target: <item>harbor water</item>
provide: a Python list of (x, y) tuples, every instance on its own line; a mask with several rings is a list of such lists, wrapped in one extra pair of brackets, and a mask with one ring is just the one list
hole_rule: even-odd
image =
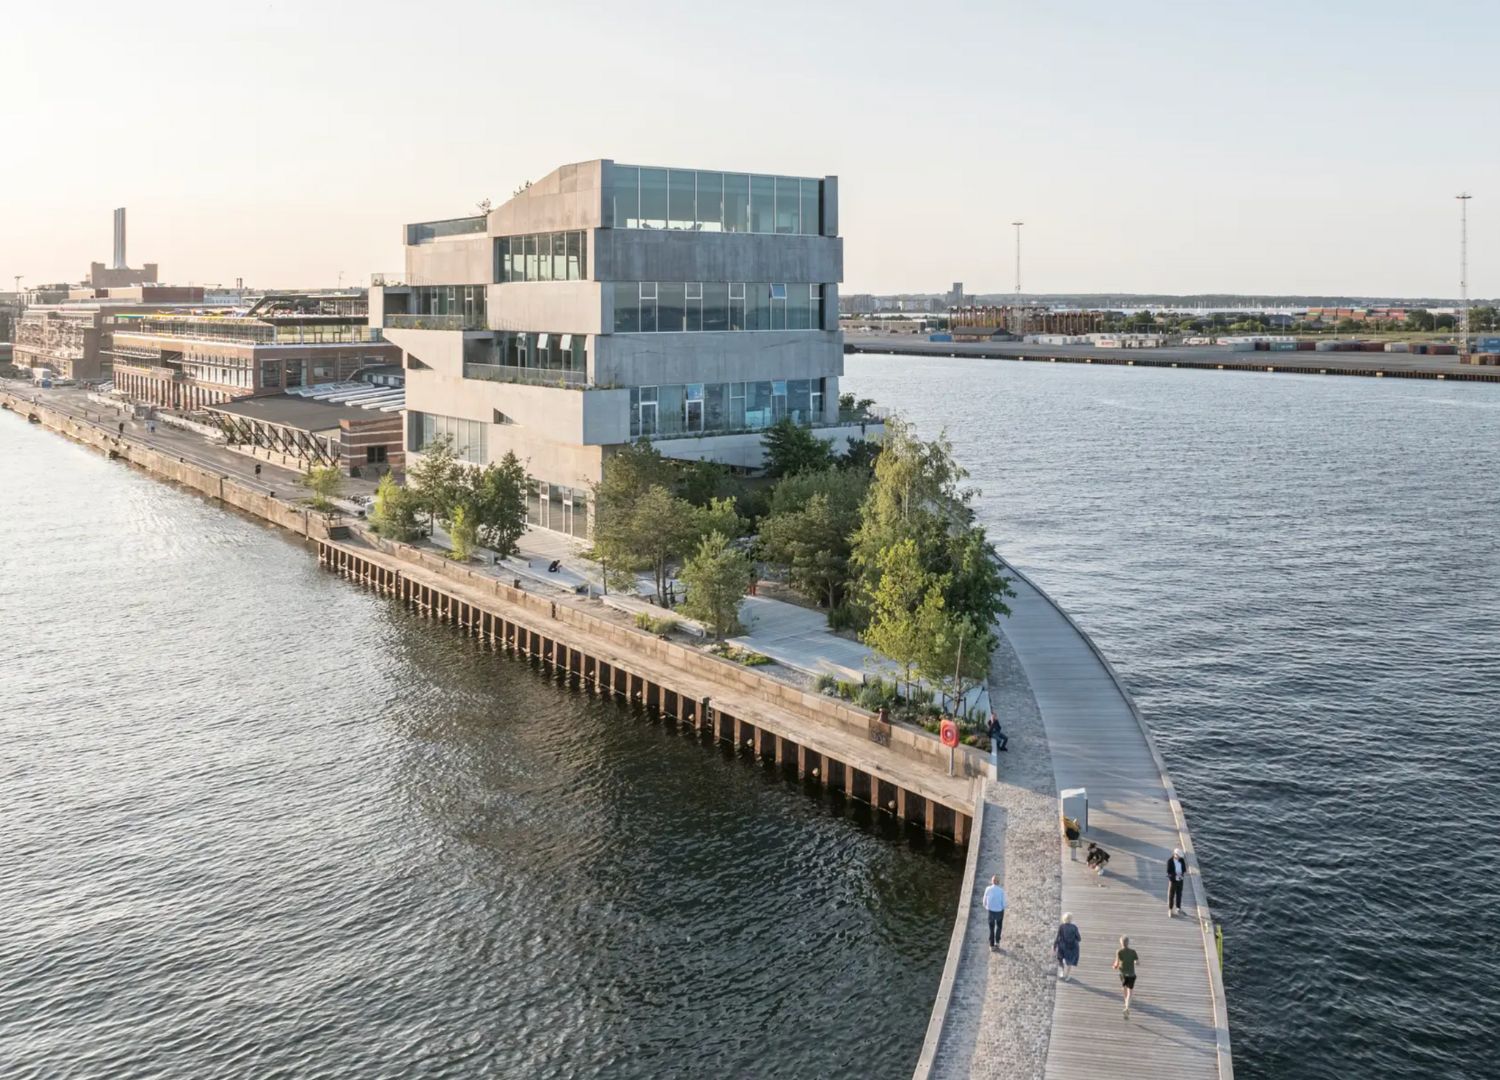
[[(981, 493), (975, 507), (998, 547), (1076, 617), (1118, 669), (1144, 710), (1182, 798), (1214, 911), (1225, 927), (1225, 974), (1237, 1080), (1466, 1080), (1500, 1073), (1488, 1034), (1500, 1029), (1500, 892), (1495, 883), (1500, 844), (1500, 584), (1495, 559), (1500, 510), (1492, 459), (1500, 440), (1500, 387), (1470, 384), (907, 357), (850, 356), (841, 389), (897, 406), (928, 437), (945, 428)], [(1150, 1000), (1150, 958), (1144, 956), (1138, 995)], [(1130, 927), (1083, 927), (1097, 941)]]
[(568, 689), (526, 662), (501, 657), (324, 572), (296, 539), (100, 457), (9, 414), (0, 414), (0, 447), (10, 505), (0, 520), (0, 823), (0, 912), (0, 1073), (8, 1080), (207, 1078), (910, 1076), (942, 967), (962, 873), (962, 857), (723, 749), (700, 744), (636, 710)]

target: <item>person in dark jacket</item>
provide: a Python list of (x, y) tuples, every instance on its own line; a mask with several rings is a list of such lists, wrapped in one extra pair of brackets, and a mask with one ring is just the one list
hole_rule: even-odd
[(1008, 752), (1008, 738), (1002, 730), (996, 714), (992, 710), (987, 726), (987, 733), (993, 748), (1002, 752)]
[(1169, 917), (1175, 917), (1181, 910), (1181, 904), (1186, 871), (1185, 857), (1181, 848), (1174, 848), (1172, 856), (1167, 860), (1168, 896), (1168, 909)]
[(1086, 863), (1089, 868), (1095, 871), (1101, 877), (1111, 856), (1101, 847), (1090, 841), (1087, 851)]
[(1058, 977), (1067, 980), (1070, 976), (1070, 970), (1078, 965), (1079, 961), (1081, 941), (1081, 932), (1073, 922), (1072, 913), (1064, 913), (1054, 941), (1054, 953), (1059, 966)]

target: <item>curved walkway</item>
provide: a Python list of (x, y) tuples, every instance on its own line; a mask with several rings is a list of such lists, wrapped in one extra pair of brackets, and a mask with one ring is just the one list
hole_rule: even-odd
[[(1008, 567), (1016, 593), (994, 662), (992, 691), (1012, 736), (1010, 753), (1001, 756), (1001, 781), (986, 784), (984, 821), (971, 889), (976, 894), (956, 956), (950, 956), (947, 1015), (935, 1016), (917, 1076), (1047, 1079), (1233, 1080), (1228, 1025), (1211, 917), (1181, 808), (1151, 737), (1128, 693), (1088, 636), (1022, 574)], [(1056, 792), (1074, 786), (1089, 790), (1089, 838), (1111, 852), (1108, 873), (1096, 878), (1061, 840)], [(1048, 954), (1059, 911), (1071, 911), (1083, 934), (1082, 962), (1069, 982), (1058, 982)], [(979, 894), (992, 873), (1002, 873), (1009, 899), (1003, 954), (989, 953)], [(1110, 966), (1123, 933), (1140, 955), (1139, 978), (1128, 1021), (1122, 1017), (1119, 981)], [(1182, 917), (1167, 918), (1165, 862), (1174, 846), (1186, 850), (1190, 872)], [(1038, 866), (1060, 871), (1060, 878), (1039, 873)]]

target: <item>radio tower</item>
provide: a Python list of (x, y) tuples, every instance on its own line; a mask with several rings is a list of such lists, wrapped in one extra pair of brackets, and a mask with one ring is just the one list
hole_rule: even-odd
[(1025, 329), (1025, 320), (1021, 296), (1022, 285), (1021, 278), (1021, 228), (1025, 222), (1019, 221), (1012, 221), (1015, 231), (1015, 279), (1014, 328), (1012, 332), (1018, 335), (1024, 335)]
[(1467, 274), (1467, 203), (1472, 196), (1465, 191), (1455, 197), (1460, 201), (1461, 211), (1460, 276), (1461, 297), (1460, 318), (1460, 341), (1459, 354), (1461, 363), (1467, 363), (1470, 355), (1469, 345), (1470, 330)]

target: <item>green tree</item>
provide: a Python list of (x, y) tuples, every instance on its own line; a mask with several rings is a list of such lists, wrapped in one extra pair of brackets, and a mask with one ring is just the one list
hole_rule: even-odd
[(676, 494), (697, 506), (704, 507), (717, 498), (737, 498), (744, 487), (725, 465), (709, 461), (689, 461), (679, 464)]
[(527, 524), (527, 494), (533, 484), (523, 465), (513, 452), (508, 451), (499, 463), (492, 463), (482, 469), (463, 469), (456, 501), (469, 510), (478, 541), (503, 557), (514, 555)]
[(923, 569), (916, 541), (908, 538), (893, 545), (879, 554), (879, 583), (871, 599), (871, 617), (862, 638), (864, 642), (903, 668), (908, 701), (914, 670), (923, 653), (923, 629), (916, 616), (933, 582), (932, 576)]
[(1004, 600), (1014, 594), (983, 529), (976, 525), (951, 532), (948, 539), (946, 564), (942, 570), (947, 582), (944, 595), (948, 609), (971, 619), (978, 626), (988, 628), (999, 618), (1011, 614)]
[(389, 539), (404, 541), (412, 539), (417, 534), (417, 500), (410, 490), (396, 483), (391, 474), (387, 473), (380, 478), (370, 516), (370, 521), (378, 534)]
[(300, 482), (313, 492), (312, 503), (317, 510), (326, 511), (332, 509), (331, 500), (338, 494), (343, 478), (342, 472), (335, 464), (318, 467), (310, 467)]
[(762, 551), (768, 560), (785, 568), (790, 582), (799, 593), (830, 611), (842, 602), (849, 578), (849, 521), (836, 515), (827, 495), (821, 492), (812, 496), (802, 509), (772, 515), (763, 521), (760, 536)]
[(917, 673), (942, 695), (944, 709), (955, 714), (968, 691), (987, 676), (990, 655), (996, 643), (993, 632), (970, 616), (949, 610), (938, 583), (928, 590), (914, 616), (918, 631), (919, 652), (916, 663)]
[(753, 575), (753, 566), (749, 557), (732, 547), (724, 534), (714, 532), (700, 539), (696, 550), (687, 560), (680, 575), (687, 589), (681, 611), (705, 625), (717, 640), (742, 631), (738, 616), (739, 603), (749, 588)]
[(833, 461), (833, 452), (829, 444), (789, 418), (784, 418), (765, 430), (762, 440), (765, 452), (765, 473), (771, 477), (780, 477), (827, 468)]
[(450, 436), (444, 435), (437, 438), (425, 448), (407, 473), (407, 487), (429, 518), (429, 534), (434, 521), (448, 518), (464, 486), (464, 467), (458, 460)]
[(697, 507), (693, 516), (699, 537), (706, 536), (716, 532), (731, 540), (744, 535), (746, 530), (746, 521), (738, 515), (734, 499), (727, 498), (713, 499), (705, 506)]
[(451, 558), (461, 562), (468, 562), (472, 556), (477, 540), (477, 533), (473, 514), (465, 504), (461, 503), (453, 508), (449, 532), (452, 547)]
[(801, 594), (831, 610), (845, 602), (849, 586), (851, 545), (860, 521), (860, 510), (869, 482), (864, 473), (830, 469), (819, 472), (807, 472), (779, 480), (772, 494), (769, 514), (761, 523), (760, 538), (764, 557), (786, 569), (792, 584)]
[(874, 466), (880, 452), (880, 443), (869, 439), (851, 439), (844, 451), (837, 456), (836, 463), (840, 469), (860, 473), (866, 476), (873, 476)]

